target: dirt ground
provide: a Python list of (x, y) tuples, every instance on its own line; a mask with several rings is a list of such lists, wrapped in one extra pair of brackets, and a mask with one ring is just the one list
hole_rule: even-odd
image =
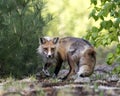
[(14, 85), (8, 86), (7, 90), (2, 90), (1, 88), (0, 95), (1, 96), (120, 96), (120, 81), (113, 81), (115, 82), (109, 81), (109, 82), (101, 80), (86, 82), (68, 82), (70, 83), (64, 82), (57, 82), (51, 83), (50, 81), (46, 80), (42, 82), (36, 81), (26, 80), (22, 80), (24, 81), (18, 81), (16, 82), (20, 84), (24, 87), (18, 88), (16, 84)]
[[(118, 74), (111, 74), (110, 71), (111, 71), (113, 67), (103, 66), (97, 66), (92, 76), (87, 78), (78, 78), (75, 80), (65, 81), (63, 82), (58, 79), (46, 78), (42, 78), (40, 77), (36, 79), (37, 78), (28, 78), (21, 80), (11, 80), (1, 81), (0, 86), (0, 96), (120, 96), (120, 81), (119, 77), (120, 77)], [(65, 74), (65, 69), (64, 71), (59, 74)]]

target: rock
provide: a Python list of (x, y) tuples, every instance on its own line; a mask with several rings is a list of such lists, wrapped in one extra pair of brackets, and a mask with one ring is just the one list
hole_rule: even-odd
[(94, 72), (95, 70), (95, 72), (98, 71), (106, 73), (111, 73), (112, 70), (115, 70), (113, 69), (119, 66), (120, 66), (120, 65), (115, 63), (111, 65), (104, 64), (100, 65), (96, 65), (95, 68)]
[(97, 84), (100, 85), (108, 85), (108, 82), (104, 80), (97, 80), (93, 82)]
[(111, 72), (112, 68), (113, 67), (106, 65), (108, 64), (104, 64), (100, 65), (96, 65), (95, 67), (95, 70), (93, 71), (97, 72), (98, 70), (98, 72), (107, 73)]
[(120, 80), (119, 80), (116, 85), (118, 87), (120, 87)]
[(111, 75), (113, 76), (109, 77), (107, 81), (111, 82), (115, 82), (119, 81), (118, 75)]
[(62, 69), (64, 70), (60, 70), (60, 72), (59, 72), (57, 77), (60, 78), (62, 78), (68, 74), (69, 70), (68, 70)]
[(85, 83), (89, 83), (90, 82), (90, 78), (88, 77), (83, 77), (85, 78), (79, 77), (75, 79), (74, 82), (78, 82)]

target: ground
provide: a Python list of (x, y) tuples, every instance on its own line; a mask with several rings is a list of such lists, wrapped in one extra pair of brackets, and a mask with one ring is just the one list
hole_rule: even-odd
[[(20, 80), (15, 80), (10, 78), (6, 80), (1, 80), (0, 87), (0, 96), (119, 96), (120, 94), (120, 81), (119, 77), (120, 77), (118, 74), (112, 74), (110, 73), (113, 68), (113, 66), (96, 66), (95, 70), (91, 77), (85, 78), (78, 78), (75, 80), (68, 80), (63, 82), (58, 79), (46, 78), (42, 78), (40, 77), (36, 79), (35, 77), (31, 77)], [(62, 74), (66, 74), (64, 69), (63, 71), (61, 71)]]

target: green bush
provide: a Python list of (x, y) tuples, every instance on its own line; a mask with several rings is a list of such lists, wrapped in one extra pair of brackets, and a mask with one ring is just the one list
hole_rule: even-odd
[(89, 17), (94, 19), (96, 23), (97, 22), (98, 22), (98, 26), (93, 26), (88, 32), (86, 38), (90, 40), (91, 40), (92, 43), (97, 47), (102, 45), (106, 47), (107, 46), (113, 43), (114, 41), (116, 44), (116, 48), (114, 53), (109, 53), (106, 59), (107, 64), (113, 64), (113, 62), (118, 62), (119, 59), (120, 61), (120, 43), (119, 39), (120, 33), (120, 0), (91, 0), (91, 7), (93, 8), (89, 16)]
[[(93, 9), (90, 14), (89, 17), (94, 19), (95, 21), (99, 23), (99, 26), (93, 26), (91, 30), (90, 29), (86, 37), (92, 41), (95, 46), (99, 46), (101, 45), (105, 46), (109, 45), (113, 42), (116, 42), (117, 43), (116, 54), (115, 52), (116, 56), (119, 54), (120, 54), (120, 48), (118, 48), (119, 46), (119, 41), (118, 37), (120, 36), (120, 1), (118, 0), (91, 0), (91, 6), (93, 6)], [(114, 57), (113, 55), (112, 57)]]
[(38, 46), (38, 39), (39, 37), (44, 35), (43, 30), (44, 26), (52, 19), (47, 17), (42, 16), (42, 11), (45, 7), (46, 2), (43, 1), (45, 0), (0, 0), (0, 77), (4, 77), (10, 75), (17, 77), (26, 76), (31, 74), (35, 72), (36, 68), (41, 62), (42, 61), (38, 60), (36, 50)]

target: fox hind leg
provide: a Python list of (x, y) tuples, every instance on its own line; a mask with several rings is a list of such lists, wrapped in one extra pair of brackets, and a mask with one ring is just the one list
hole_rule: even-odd
[(61, 80), (65, 80), (69, 78), (70, 76), (71, 75), (75, 73), (75, 63), (73, 59), (72, 58), (71, 54), (69, 53), (68, 52), (67, 57), (68, 63), (70, 68), (69, 71), (69, 73)]

